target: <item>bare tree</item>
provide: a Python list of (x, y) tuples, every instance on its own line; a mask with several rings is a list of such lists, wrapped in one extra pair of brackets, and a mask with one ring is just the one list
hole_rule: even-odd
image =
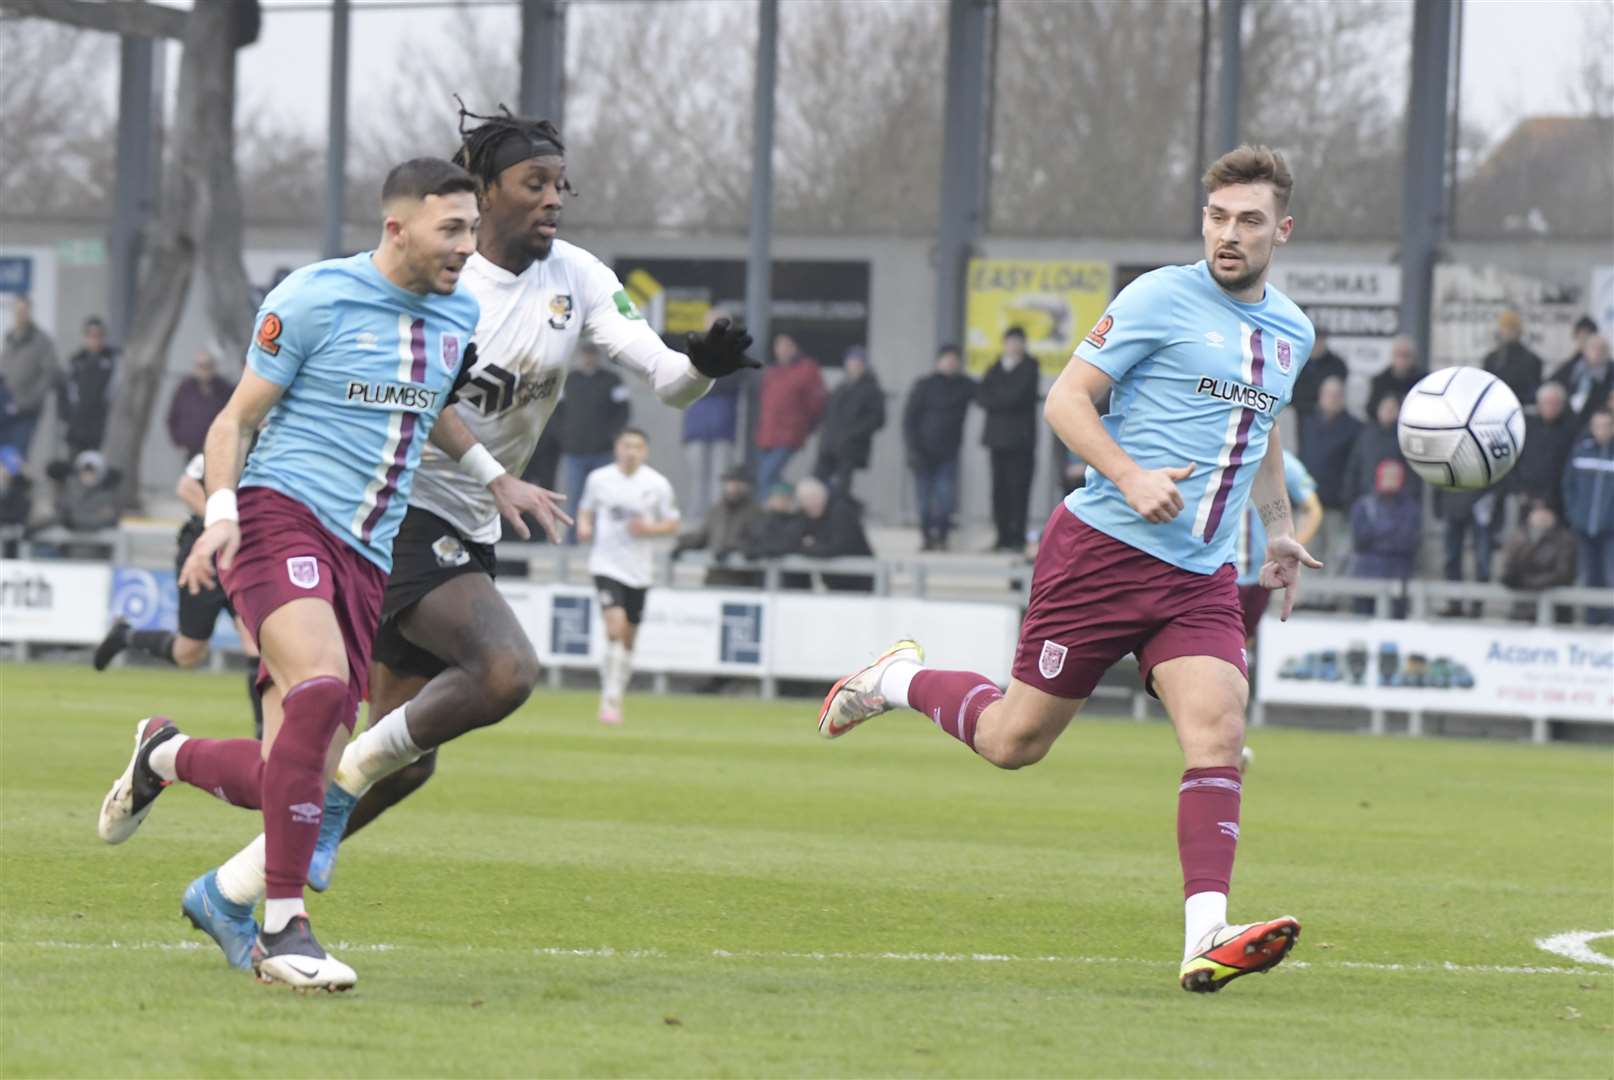
[(1580, 6), (1581, 28), (1581, 53), (1579, 65), (1566, 77), (1567, 95), (1577, 113), (1588, 116), (1603, 118), (1614, 116), (1614, 48), (1609, 47), (1614, 40), (1614, 3), (1609, 0), (1594, 0)]
[(146, 240), (147, 260), (141, 271), (132, 324), (126, 336), (122, 391), (115, 402), (104, 444), (106, 455), (123, 469), (125, 503), (138, 503), (141, 451), (175, 329), (189, 293), (195, 263), (202, 262), (205, 307), (215, 339), (225, 347), (243, 353), (251, 325), (250, 293), (242, 261), (243, 212), (234, 156), (235, 50), (257, 36), (257, 0), (221, 0), (193, 5), (188, 13), (140, 2), (105, 4), (68, 0), (4, 0), (4, 7), (14, 14), (35, 16), (87, 29), (183, 40), (174, 132), (158, 216)]
[(102, 213), (110, 206), (114, 156), (112, 82), (105, 74), (116, 62), (115, 38), (104, 34), (89, 34), (70, 26), (8, 13), (0, 18), (0, 206), (10, 216), (81, 215)]

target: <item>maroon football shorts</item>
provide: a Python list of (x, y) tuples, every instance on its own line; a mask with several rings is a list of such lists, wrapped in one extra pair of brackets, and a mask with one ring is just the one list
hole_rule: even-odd
[[(354, 705), (346, 721), (351, 730), (359, 702), (367, 697), (371, 651), (379, 621), (387, 577), (380, 567), (328, 530), (306, 505), (271, 488), (253, 486), (238, 491), (241, 545), (230, 570), (219, 575), (234, 608), (263, 649), (260, 626), (271, 613), (291, 601), (315, 596), (327, 602), (335, 612), (344, 640)], [(266, 665), (259, 673), (260, 685), (269, 679)]]
[(1260, 584), (1238, 586), (1238, 595), (1242, 613), (1246, 641), (1254, 638), (1259, 624), (1270, 602), (1272, 592)]
[(1233, 664), (1248, 678), (1241, 611), (1233, 566), (1229, 564), (1208, 575), (1190, 572), (1161, 560), (1089, 526), (1062, 504), (1056, 506), (1045, 528), (1035, 564), (1029, 607), (1023, 623), (1012, 672), (1015, 678), (1049, 694), (1068, 699), (1086, 699), (1106, 671), (1128, 653), (1136, 653), (1146, 688), (1154, 665), (1181, 656), (1212, 656)]

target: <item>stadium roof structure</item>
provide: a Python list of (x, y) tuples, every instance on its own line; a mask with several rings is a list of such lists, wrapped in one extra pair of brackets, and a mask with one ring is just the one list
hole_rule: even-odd
[(1544, 237), (1590, 239), (1614, 236), (1614, 117), (1578, 116), (1540, 116), (1523, 119), (1458, 187), (1458, 230), (1466, 237), (1519, 237), (1532, 234)]

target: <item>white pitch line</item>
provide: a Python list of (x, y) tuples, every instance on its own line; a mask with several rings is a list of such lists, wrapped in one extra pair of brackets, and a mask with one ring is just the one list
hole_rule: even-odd
[(1536, 940), (1536, 945), (1545, 951), (1582, 963), (1614, 968), (1614, 957), (1591, 948), (1589, 942), (1614, 936), (1614, 930), (1600, 931), (1570, 931)]
[[(1124, 957), (912, 952), (812, 952), (715, 949), (705, 955), (714, 959), (747, 961), (878, 962), (966, 964), (981, 963), (1135, 967), (1157, 969), (1175, 968), (1175, 961)], [(1341, 960), (1289, 960), (1276, 971), (1328, 971), (1332, 969), (1421, 974), (1581, 976), (1608, 977), (1614, 972), (1585, 967), (1465, 964), (1450, 962), (1390, 963)], [(31, 942), (0, 943), (4, 945), (59, 950), (150, 951), (211, 951), (205, 942), (117, 942), (95, 943), (48, 940)], [(678, 955), (659, 949), (620, 949), (611, 947), (575, 948), (544, 946), (531, 948), (531, 955), (559, 958), (639, 960), (646, 959), (679, 959)], [(440, 951), (416, 946), (390, 944), (336, 942), (331, 947), (334, 953)], [(1606, 958), (1588, 949), (1586, 955), (1599, 958), (1587, 962), (1614, 967)], [(495, 947), (467, 948), (463, 951), (512, 952)], [(1588, 939), (1609, 935), (1591, 934)]]

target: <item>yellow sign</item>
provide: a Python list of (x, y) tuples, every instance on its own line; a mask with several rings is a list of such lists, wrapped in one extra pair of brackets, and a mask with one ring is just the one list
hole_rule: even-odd
[(1035, 356), (1046, 374), (1055, 375), (1063, 369), (1079, 341), (1100, 318), (1111, 297), (1112, 270), (1108, 263), (1002, 259), (973, 259), (969, 262), (965, 354), (967, 370), (979, 375), (999, 356), (1002, 336), (1011, 326), (1019, 326), (1026, 334), (1028, 352)]

